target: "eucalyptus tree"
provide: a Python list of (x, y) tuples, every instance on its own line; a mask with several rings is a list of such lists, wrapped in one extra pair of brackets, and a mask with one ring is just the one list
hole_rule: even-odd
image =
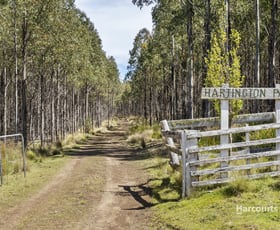
[(259, 86), (260, 84), (260, 2), (259, 0), (255, 0), (255, 4), (256, 18), (256, 23), (255, 21), (256, 27), (255, 25), (256, 31), (256, 45), (255, 68), (255, 86)]
[(119, 91), (120, 84), (119, 75), (119, 71), (115, 60), (114, 57), (111, 56), (107, 58), (107, 104), (107, 126), (110, 127), (110, 119), (114, 116), (115, 112), (114, 108), (116, 107), (116, 98)]
[[(97, 31), (85, 14), (76, 8), (72, 0), (45, 1), (25, 0), (11, 0), (5, 2), (1, 1), (0, 15), (1, 19), (0, 24), (0, 58), (0, 89), (1, 97), (5, 98), (0, 105), (0, 129), (1, 133), (20, 131), (24, 134), (25, 141), (29, 140), (40, 139), (42, 145), (49, 141), (59, 141), (67, 135), (80, 129), (84, 130), (88, 119), (92, 125), (97, 118), (97, 106), (100, 110), (99, 124), (104, 118), (108, 108), (107, 82), (110, 82), (110, 89), (118, 86), (118, 73), (112, 59), (107, 57), (102, 48), (102, 43)], [(111, 97), (110, 108), (112, 112), (114, 104)], [(95, 104), (98, 99), (101, 105)], [(119, 92), (115, 91), (114, 96)]]
[[(276, 0), (268, 2), (260, 1), (260, 8), (262, 12), (262, 23), (259, 27), (258, 9), (253, 7), (258, 1), (251, 2), (243, 0), (233, 1), (226, 0), (222, 1), (215, 0), (211, 1), (193, 0), (170, 1), (164, 0), (131, 0), (135, 5), (141, 8), (145, 6), (152, 5), (153, 30), (151, 34), (152, 39), (148, 43), (150, 47), (147, 51), (146, 59), (150, 61), (150, 72), (157, 75), (160, 83), (156, 85), (163, 87), (159, 90), (155, 90), (160, 95), (157, 99), (161, 112), (165, 118), (176, 119), (202, 115), (209, 116), (211, 110), (208, 103), (204, 103), (194, 95), (199, 95), (201, 88), (205, 83), (209, 84), (207, 78), (211, 71), (209, 61), (213, 55), (213, 36), (224, 37), (224, 47), (221, 54), (221, 59), (225, 58), (223, 52), (227, 53), (223, 70), (226, 77), (226, 81), (231, 83), (233, 71), (240, 80), (239, 86), (273, 86), (278, 79), (279, 53), (278, 45), (279, 41), (278, 30), (279, 24), (278, 5)], [(135, 80), (131, 82), (130, 96), (145, 87), (146, 82), (141, 83)], [(144, 78), (140, 70), (145, 66), (136, 58), (139, 64), (133, 71)], [(245, 102), (249, 111), (254, 110), (255, 106), (250, 102)], [(220, 78), (219, 73), (216, 73), (216, 79)], [(259, 109), (267, 109), (267, 106), (263, 106)], [(255, 69), (260, 68), (259, 74)], [(153, 57), (158, 57), (157, 62)], [(209, 45), (212, 38), (212, 46)]]
[(133, 49), (129, 52), (130, 54), (129, 64), (128, 68), (128, 72), (126, 76), (126, 80), (131, 80), (133, 85), (133, 89), (135, 96), (136, 101), (133, 102), (138, 105), (138, 109), (143, 108), (143, 115), (146, 121), (148, 117), (147, 108), (147, 72), (143, 65), (142, 65), (145, 58), (143, 57), (145, 49), (147, 49), (148, 39), (149, 41), (150, 36), (150, 32), (146, 29), (144, 28), (139, 31), (134, 40), (133, 47)]
[(268, 60), (268, 86), (270, 87), (274, 87), (276, 82), (275, 76), (276, 62), (276, 45), (277, 39), (276, 41), (277, 29), (277, 21), (276, 23), (277, 18), (278, 4), (278, 0), (271, 0), (270, 3), (271, 11), (270, 15), (270, 19), (268, 43), (268, 55), (269, 53)]

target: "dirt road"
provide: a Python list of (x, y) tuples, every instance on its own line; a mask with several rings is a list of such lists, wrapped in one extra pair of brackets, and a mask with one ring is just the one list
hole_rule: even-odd
[(11, 207), (0, 221), (0, 229), (64, 229), (103, 229), (148, 229), (149, 224), (150, 212), (149, 207), (151, 206), (149, 194), (149, 189), (146, 185), (148, 179), (139, 163), (142, 154), (125, 143), (125, 128), (119, 128), (114, 131), (109, 132), (92, 138), (82, 145), (76, 150), (70, 152), (71, 159), (60, 172), (39, 191), (35, 194), (23, 201), (15, 207)]

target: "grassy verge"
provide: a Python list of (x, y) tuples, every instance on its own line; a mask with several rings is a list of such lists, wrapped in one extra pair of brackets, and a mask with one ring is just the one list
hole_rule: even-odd
[[(21, 222), (18, 229), (85, 229), (85, 226), (80, 225), (88, 219), (92, 218), (91, 214), (96, 207), (93, 202), (100, 200), (103, 190), (105, 174), (104, 167), (105, 163), (104, 158), (96, 156), (97, 157), (90, 157), (81, 159), (80, 163), (75, 168), (75, 172), (71, 174), (71, 177), (64, 181), (63, 185), (58, 185), (58, 188), (54, 188), (51, 193), (48, 194), (47, 198), (41, 198), (44, 200), (36, 206), (36, 209), (32, 209)], [(38, 218), (34, 218), (35, 215)]]
[(2, 147), (2, 161), (4, 158), (3, 170), (4, 174), (3, 179), (3, 184), (0, 188), (0, 204), (1, 210), (14, 206), (21, 201), (29, 197), (39, 189), (57, 173), (70, 159), (70, 157), (64, 156), (63, 148), (67, 147), (68, 148), (75, 146), (80, 141), (86, 139), (86, 136), (82, 134), (72, 135), (68, 137), (61, 143), (52, 144), (42, 148), (37, 145), (33, 145), (27, 150), (26, 155), (27, 156), (26, 161), (27, 175), (25, 179), (21, 170), (22, 164), (20, 146), (10, 143), (5, 146), (5, 151), (3, 151), (3, 144)]
[(21, 201), (25, 198), (30, 196), (47, 182), (50, 178), (54, 176), (62, 166), (68, 162), (69, 158), (67, 157), (50, 157), (46, 158), (42, 161), (35, 162), (29, 159), (27, 163), (29, 169), (27, 173), (27, 177), (25, 179), (22, 174), (16, 174), (8, 175), (4, 177), (4, 184), (0, 188), (0, 204), (1, 210), (13, 206)]
[(151, 177), (149, 184), (152, 189), (154, 207), (153, 210), (155, 215), (154, 220), (154, 229), (180, 229), (193, 230), (208, 229), (212, 230), (221, 229), (254, 229), (258, 230), (267, 229), (280, 229), (280, 178), (269, 178), (251, 181), (243, 180), (238, 180), (226, 185), (215, 187), (201, 188), (194, 191), (191, 198), (187, 199), (180, 199), (181, 187), (181, 182), (180, 173), (173, 171), (168, 164), (168, 160), (164, 153), (164, 149), (156, 145), (155, 148), (146, 149), (145, 151), (149, 151), (150, 158), (143, 162)]

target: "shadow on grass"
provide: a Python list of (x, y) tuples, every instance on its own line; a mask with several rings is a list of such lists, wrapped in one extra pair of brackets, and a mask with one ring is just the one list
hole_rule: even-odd
[[(181, 198), (179, 194), (181, 193), (181, 187), (176, 184), (177, 183), (171, 182), (170, 177), (166, 177), (164, 178), (155, 178), (151, 179), (152, 182), (152, 180), (156, 181), (160, 181), (162, 182), (157, 185), (152, 186), (153, 198), (157, 200), (157, 202), (161, 203), (172, 202), (176, 202), (180, 200)], [(172, 195), (163, 195), (162, 192), (165, 191), (167, 192), (165, 193), (172, 193)], [(173, 195), (176, 194), (178, 195)]]
[[(156, 187), (151, 187), (148, 183), (154, 180), (160, 180), (162, 179), (155, 178), (153, 179), (149, 179), (146, 183), (137, 185), (119, 185), (119, 187), (123, 188), (124, 191), (116, 193), (121, 196), (132, 196), (136, 202), (137, 201), (140, 205), (140, 206), (135, 208), (125, 209), (123, 210), (139, 210), (149, 208), (153, 206), (155, 206), (160, 203), (171, 202), (176, 202), (180, 199), (178, 198), (166, 198), (166, 199), (161, 197), (160, 193), (156, 192), (166, 188), (167, 186), (171, 189), (170, 185), (166, 185), (166, 179), (170, 179), (168, 178), (164, 178), (161, 185)], [(154, 199), (158, 202), (157, 203), (148, 201), (152, 198)], [(146, 196), (151, 197), (145, 199), (145, 195)]]
[(276, 191), (280, 191), (280, 182), (278, 181), (268, 186), (273, 190)]

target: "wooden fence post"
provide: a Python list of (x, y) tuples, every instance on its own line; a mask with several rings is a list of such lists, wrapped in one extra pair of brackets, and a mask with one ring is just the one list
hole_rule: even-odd
[(0, 185), (4, 184), (3, 183), (3, 177), (2, 162), (2, 158), (1, 145), (0, 146)]
[[(250, 133), (248, 132), (245, 133), (245, 138), (246, 142), (250, 142)], [(246, 154), (249, 154), (250, 152), (250, 147), (246, 147)], [(251, 160), (249, 159), (247, 159), (246, 162), (246, 164), (250, 164)], [(250, 169), (247, 170), (247, 175), (250, 175), (251, 173)], [(246, 124), (246, 128), (247, 127), (250, 125)]]
[[(220, 129), (223, 130), (227, 130), (229, 127), (229, 100), (222, 99), (221, 102), (221, 125)], [(227, 135), (221, 135), (220, 138), (220, 143), (221, 145), (228, 144), (229, 142), (229, 136)], [(222, 157), (228, 157), (229, 155), (229, 150), (221, 150), (220, 155)], [(228, 173), (227, 172), (223, 172), (222, 174), (221, 172), (221, 178), (226, 178), (228, 177)], [(222, 162), (220, 166), (222, 168), (223, 168), (228, 166), (228, 162)], [(229, 87), (228, 84), (226, 84), (222, 86), (224, 87), (222, 88), (227, 88)]]
[(198, 180), (198, 178), (192, 178), (191, 173), (191, 171), (195, 171), (196, 170), (196, 166), (191, 167), (189, 163), (194, 160), (198, 160), (198, 153), (192, 153), (190, 154), (188, 150), (190, 148), (196, 147), (198, 146), (198, 142), (197, 138), (188, 139), (187, 136), (192, 133), (197, 131), (191, 130), (193, 131), (185, 131), (185, 129), (182, 133), (182, 143), (181, 141), (182, 149), (182, 154), (183, 154), (182, 158), (183, 170), (182, 174), (183, 188), (182, 196), (185, 197), (185, 196), (189, 197), (192, 191), (192, 182)]
[(184, 129), (181, 133), (181, 141), (182, 159), (182, 197), (184, 198), (186, 196), (187, 192), (187, 163), (186, 159), (187, 155), (187, 145), (186, 132)]
[[(191, 177), (191, 171), (196, 171), (197, 167), (198, 166), (191, 166), (190, 167), (189, 162), (196, 160), (198, 160), (198, 153), (191, 153), (187, 152), (187, 180), (189, 181), (187, 185), (188, 185), (187, 196), (189, 196), (191, 194), (192, 190), (192, 182), (194, 181), (198, 181), (199, 179), (199, 177), (198, 176), (194, 177)], [(198, 138), (193, 138), (191, 139), (187, 139), (187, 148), (196, 147), (194, 148), (198, 147)], [(190, 131), (191, 133), (195, 132), (196, 133), (198, 131)]]
[[(175, 166), (179, 166), (180, 164), (180, 162), (179, 155), (173, 152), (170, 152), (170, 156), (171, 164)], [(170, 131), (170, 128), (168, 124), (167, 120), (163, 120), (161, 123), (163, 127), (163, 130), (166, 131)], [(171, 137), (167, 137), (166, 140), (167, 144), (171, 146), (172, 147), (176, 147), (172, 138)]]
[[(280, 123), (280, 100), (275, 100), (275, 123)], [(276, 129), (276, 137), (280, 137), (280, 129)], [(280, 150), (280, 143), (276, 143), (276, 150)], [(276, 84), (276, 88), (280, 89), (278, 88), (280, 88), (280, 84)], [(276, 160), (279, 161), (280, 159), (280, 155), (278, 155)], [(280, 166), (278, 166), (277, 169), (278, 172), (280, 170)]]

